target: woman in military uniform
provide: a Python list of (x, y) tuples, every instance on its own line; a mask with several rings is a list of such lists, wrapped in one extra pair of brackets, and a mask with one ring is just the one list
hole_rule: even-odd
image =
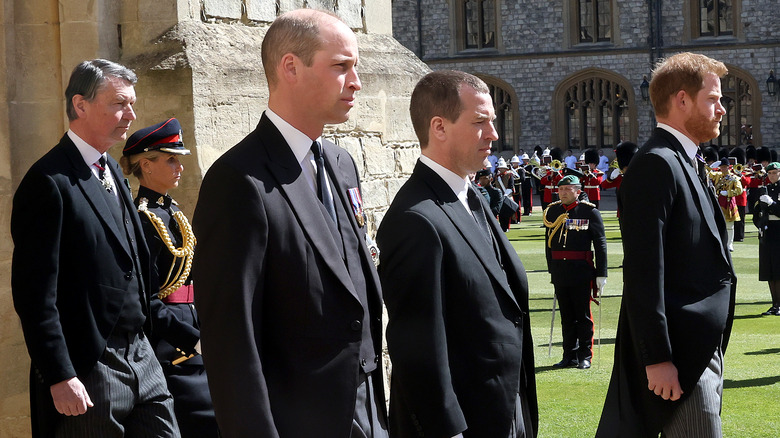
[(157, 291), (151, 302), (152, 332), (149, 337), (164, 372), (169, 389), (174, 399), (174, 409), (183, 437), (218, 437), (218, 432), (202, 358), (199, 354), (199, 322), (193, 302), (193, 285), (190, 279), (190, 270), (196, 241), (189, 222), (168, 193), (169, 189), (177, 188), (183, 169), (178, 157), (191, 154), (182, 144), (180, 124), (174, 117), (164, 122), (139, 130), (127, 140), (120, 163), (125, 174), (135, 176), (139, 182), (139, 191), (135, 200), (151, 256), (151, 276), (152, 290)]
[(765, 167), (767, 179), (766, 193), (760, 195), (759, 199), (754, 208), (754, 224), (759, 228), (759, 280), (768, 282), (772, 300), (772, 306), (763, 315), (780, 316), (780, 181), (780, 163), (772, 162)]

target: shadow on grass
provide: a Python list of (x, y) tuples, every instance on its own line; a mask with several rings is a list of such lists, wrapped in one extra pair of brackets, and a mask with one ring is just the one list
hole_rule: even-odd
[[(529, 298), (529, 301), (537, 301), (552, 300), (552, 295), (544, 297), (533, 297)], [(608, 295), (606, 294), (601, 297), (604, 298), (621, 297), (621, 295), (614, 294), (610, 294)]]
[(755, 314), (757, 315), (735, 315), (734, 318), (736, 320), (755, 319), (758, 319), (763, 317), (763, 315), (759, 314)]
[(780, 382), (780, 376), (772, 376), (766, 377), (752, 379), (740, 380), (736, 380), (724, 379), (724, 389), (733, 388), (743, 388), (752, 387), (769, 386), (774, 384)]
[(765, 349), (752, 352), (747, 352), (743, 354), (747, 355), (758, 355), (771, 354), (780, 353), (780, 348), (767, 348), (769, 349)]
[[(601, 338), (601, 345), (615, 345), (615, 338)], [(540, 348), (545, 347), (549, 347), (549, 343), (545, 342), (539, 344), (535, 347)], [(562, 347), (562, 342), (553, 342), (552, 346), (560, 348)], [(598, 342), (596, 338), (594, 338), (593, 347), (594, 348), (598, 347)]]

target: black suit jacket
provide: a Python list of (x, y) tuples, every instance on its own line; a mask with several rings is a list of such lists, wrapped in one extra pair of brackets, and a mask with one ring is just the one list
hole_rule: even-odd
[[(371, 321), (363, 321), (364, 311), (339, 251), (338, 242), (326, 226), (324, 208), (309, 186), (289, 146), (271, 121), (263, 114), (256, 130), (217, 160), (204, 178), (193, 222), (198, 244), (192, 275), (197, 286), (196, 304), (201, 320), (201, 339), (213, 402), (220, 430), (224, 438), (253, 436), (302, 438), (323, 436), (349, 437), (359, 376), (360, 324), (371, 323), (375, 350), (381, 352), (381, 299), (378, 278), (364, 241), (365, 231), (350, 214), (350, 229), (358, 235), (369, 299)], [(322, 144), (335, 189), (334, 201), (350, 211), (347, 189), (360, 186), (355, 164), (348, 152), (325, 140)], [(381, 367), (373, 375), (380, 407), (384, 399)]]
[(393, 367), (390, 408), (390, 434), (396, 437), (424, 436), (451, 437), (465, 430), (464, 437), (505, 437), (509, 434), (518, 392), (522, 394), (531, 414), (534, 433), (538, 424), (532, 342), (528, 313), (528, 289), (525, 269), (484, 201), (480, 200), (503, 261), (503, 269), (498, 262), (492, 246), (486, 241), (472, 216), (464, 208), (448, 185), (430, 167), (418, 162), (410, 178), (399, 191), (381, 224), (377, 236), (380, 253), (380, 276), (390, 319), (386, 334)]
[(620, 197), (624, 255), (624, 288), (617, 335), (614, 368), (597, 437), (656, 437), (679, 402), (665, 401), (648, 390), (645, 366), (671, 360), (677, 368), (684, 398), (689, 395), (718, 347), (725, 352), (733, 320), (736, 280), (726, 242), (725, 221), (713, 193), (699, 177), (678, 140), (668, 131), (657, 128), (649, 140), (632, 159), (621, 186)]
[(135, 207), (116, 162), (109, 156), (108, 164), (134, 229), (142, 277), (140, 294), (131, 294), (127, 290), (138, 290), (138, 279), (133, 269), (132, 252), (124, 230), (120, 228), (109, 209), (102, 185), (91, 172), (73, 142), (66, 134), (56, 146), (35, 163), (26, 174), (15, 193), (11, 224), (14, 247), (12, 271), (12, 290), (15, 308), (20, 318), (25, 339), (32, 363), (31, 397), (39, 396), (32, 404), (33, 415), (54, 412), (48, 386), (75, 376), (84, 377), (93, 367), (104, 350), (106, 342), (121, 314), (123, 307), (128, 300), (142, 300), (142, 309), (148, 314), (148, 292), (149, 256)]

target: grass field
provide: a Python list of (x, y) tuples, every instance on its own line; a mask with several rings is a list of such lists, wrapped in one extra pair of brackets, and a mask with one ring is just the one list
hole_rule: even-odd
[[(597, 339), (600, 331), (600, 347), (594, 343), (593, 367), (589, 370), (566, 369), (558, 370), (551, 366), (561, 359), (561, 336), (559, 320), (556, 316), (553, 338), (552, 355), (548, 355), (553, 289), (547, 272), (540, 212), (524, 218), (522, 224), (512, 226), (507, 235), (527, 269), (530, 288), (531, 323), (535, 346), (536, 372), (540, 413), (540, 438), (594, 437), (613, 365), (614, 345), (622, 287), (622, 249), (618, 224), (614, 212), (603, 212), (607, 236), (609, 276), (600, 307), (592, 306)], [(723, 425), (724, 437), (780, 437), (780, 316), (758, 316), (771, 305), (767, 283), (758, 281), (758, 244), (756, 228), (748, 221), (744, 242), (734, 242), (735, 250), (732, 254), (738, 279), (736, 317), (729, 347), (725, 355)]]

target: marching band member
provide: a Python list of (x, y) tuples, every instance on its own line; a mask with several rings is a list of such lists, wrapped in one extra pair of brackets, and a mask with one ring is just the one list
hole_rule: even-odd
[(591, 148), (584, 151), (585, 160), (584, 160), (588, 167), (588, 170), (582, 174), (584, 174), (582, 182), (584, 190), (590, 202), (594, 204), (596, 208), (598, 208), (600, 199), (600, 187), (605, 173), (597, 168), (600, 161), (599, 153), (595, 149)]
[(729, 251), (733, 251), (734, 229), (734, 223), (741, 220), (737, 207), (735, 198), (743, 192), (743, 188), (741, 183), (741, 179), (731, 172), (728, 158), (725, 157), (720, 160), (719, 172), (711, 172), (710, 176), (718, 198), (718, 202), (720, 206), (726, 221), (727, 237), (727, 246)]

